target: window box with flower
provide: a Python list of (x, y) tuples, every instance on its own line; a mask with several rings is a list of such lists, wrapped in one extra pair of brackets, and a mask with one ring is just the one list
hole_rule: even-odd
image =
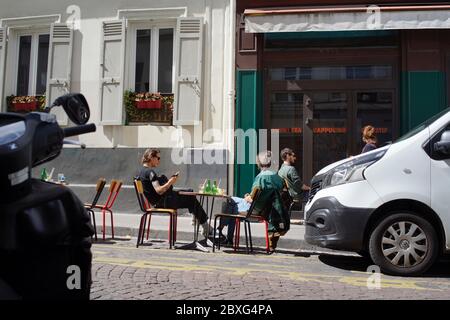
[(150, 93), (146, 92), (148, 93), (140, 93), (136, 94), (135, 101), (135, 106), (139, 109), (161, 109), (162, 107), (162, 98), (163, 98), (160, 94), (156, 94)]
[(168, 125), (172, 125), (173, 113), (173, 94), (166, 94), (143, 92), (145, 93), (138, 93), (130, 91), (125, 91), (124, 96), (124, 103), (126, 111), (126, 124), (131, 125), (145, 124)]
[(7, 104), (8, 112), (22, 113), (35, 112), (43, 111), (45, 107), (46, 100), (45, 99), (45, 95), (40, 96), (17, 96), (11, 95), (6, 98)]

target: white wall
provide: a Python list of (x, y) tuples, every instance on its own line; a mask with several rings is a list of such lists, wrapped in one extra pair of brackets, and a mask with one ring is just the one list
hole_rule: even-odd
[[(0, 19), (57, 14), (61, 15), (61, 22), (65, 22), (71, 15), (65, 11), (71, 5), (79, 5), (81, 16), (80, 30), (76, 30), (74, 34), (72, 69), (72, 91), (79, 91), (85, 95), (91, 106), (91, 122), (98, 124), (100, 120), (99, 95), (101, 32), (102, 21), (117, 19), (119, 9), (134, 9), (187, 7), (187, 16), (203, 17), (205, 21), (203, 81), (204, 85), (201, 118), (203, 122), (202, 127), (184, 126), (193, 136), (194, 130), (201, 133), (212, 128), (217, 130), (219, 137), (199, 139), (192, 145), (185, 141), (185, 147), (223, 148), (229, 149), (227, 140), (225, 136), (226, 132), (233, 124), (231, 113), (232, 108), (230, 94), (234, 88), (234, 81), (230, 76), (234, 67), (232, 60), (234, 35), (231, 22), (230, 1), (206, 0), (201, 1), (183, 0), (112, 0), (104, 1), (80, 0), (36, 0), (31, 2), (23, 0), (0, 0)], [(178, 145), (170, 139), (176, 127), (146, 125), (148, 126), (98, 126), (97, 132), (80, 138), (90, 147), (147, 147), (170, 148)], [(5, 95), (15, 94), (15, 89), (13, 65), (8, 63), (15, 50), (15, 46), (8, 47)]]

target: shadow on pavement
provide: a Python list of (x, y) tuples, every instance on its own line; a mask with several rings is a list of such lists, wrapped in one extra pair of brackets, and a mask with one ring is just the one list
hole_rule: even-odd
[[(267, 256), (276, 255), (291, 255), (297, 257), (301, 257), (308, 258), (314, 255), (318, 255), (319, 254), (311, 251), (307, 251), (303, 252), (296, 250), (284, 249), (278, 248), (274, 251), (276, 252), (267, 253), (267, 251), (265, 247), (259, 246), (254, 246), (253, 248), (253, 252), (250, 252), (249, 255), (263, 255)], [(226, 253), (232, 253), (247, 254), (245, 247), (241, 246), (239, 250), (235, 251), (234, 250), (231, 246), (225, 246), (225, 248), (222, 244), (220, 250), (218, 250), (216, 246), (216, 250), (220, 251)]]
[(450, 261), (449, 257), (443, 257), (428, 270), (422, 277), (447, 278), (450, 278)]
[[(369, 266), (373, 265), (373, 263), (370, 259), (362, 257), (354, 256), (340, 256), (336, 255), (320, 254), (318, 259), (323, 263), (329, 266), (337, 268), (342, 270), (353, 271), (366, 272)], [(425, 274), (418, 276), (424, 278), (450, 278), (450, 257), (443, 257), (436, 262)]]
[(337, 255), (319, 254), (319, 260), (323, 263), (330, 266), (340, 269), (350, 271), (355, 271), (366, 272), (368, 267), (372, 265), (372, 261), (366, 258), (358, 256), (343, 256)]
[(110, 238), (107, 238), (104, 240), (100, 238), (98, 238), (98, 240), (93, 239), (92, 242), (92, 244), (114, 244), (118, 242), (124, 242), (132, 240), (129, 238), (114, 237), (114, 239)]
[[(230, 247), (224, 248), (222, 246), (220, 250), (215, 249), (218, 251), (220, 251), (224, 253), (233, 254), (242, 254), (247, 255), (247, 252), (245, 248), (241, 248), (235, 251), (233, 248)], [(253, 251), (248, 253), (249, 256), (254, 255), (268, 255), (265, 249), (259, 248), (255, 248), (254, 246)]]
[[(98, 245), (113, 245), (115, 244), (129, 242), (133, 244), (133, 247), (135, 247), (136, 243), (135, 239), (125, 238), (115, 237), (114, 239), (110, 238), (104, 239), (106, 240), (100, 239), (99, 238), (96, 242), (95, 240), (91, 243)], [(157, 248), (160, 246), (167, 244), (167, 246), (169, 246), (168, 241), (164, 240), (154, 239), (150, 239), (148, 240), (144, 240), (144, 243), (139, 245), (141, 247), (153, 247)]]

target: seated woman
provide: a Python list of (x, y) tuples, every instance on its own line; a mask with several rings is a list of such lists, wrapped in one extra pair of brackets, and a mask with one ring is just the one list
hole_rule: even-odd
[(144, 194), (149, 202), (155, 207), (160, 208), (176, 209), (187, 208), (195, 217), (199, 222), (202, 227), (202, 233), (206, 238), (209, 229), (211, 234), (211, 230), (207, 222), (208, 218), (207, 215), (203, 208), (196, 198), (192, 196), (181, 195), (173, 190), (173, 186), (176, 182), (178, 178), (178, 174), (173, 175), (170, 179), (163, 175), (159, 176), (155, 170), (160, 164), (160, 151), (155, 149), (146, 149), (142, 158), (142, 167), (139, 173), (139, 176), (142, 182)]
[[(261, 171), (255, 178), (253, 183), (252, 190), (258, 187), (261, 191), (260, 195), (255, 204), (254, 210), (254, 214), (265, 216), (269, 223), (269, 245), (272, 252), (274, 251), (277, 245), (279, 238), (289, 230), (290, 224), (288, 213), (281, 200), (281, 192), (283, 191), (284, 183), (277, 173), (270, 170), (271, 164), (271, 151), (265, 151), (258, 154), (256, 159), (258, 167)], [(253, 200), (251, 196), (247, 194), (244, 198), (233, 197), (228, 204), (228, 213), (235, 214), (239, 212), (243, 212), (248, 210)], [(227, 235), (227, 242), (232, 243), (235, 219), (229, 219), (225, 222), (228, 226)], [(219, 229), (224, 228), (222, 224)]]

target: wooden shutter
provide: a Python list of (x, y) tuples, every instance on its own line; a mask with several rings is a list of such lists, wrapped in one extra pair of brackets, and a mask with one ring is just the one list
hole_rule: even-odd
[(125, 20), (103, 22), (102, 39), (101, 62), (100, 70), (101, 72), (100, 78), (101, 84), (100, 92), (101, 120), (101, 125), (121, 125), (123, 122), (123, 83), (125, 59)]
[[(55, 99), (64, 94), (70, 93), (71, 83), (71, 76), (73, 41), (73, 30), (67, 27), (66, 23), (55, 23), (51, 25), (48, 64), (47, 79), (46, 102), (47, 106), (52, 104)], [(62, 108), (54, 108), (51, 112), (55, 114), (60, 125), (68, 125), (68, 118)]]
[(177, 20), (175, 66), (176, 74), (175, 81), (176, 79), (174, 94), (174, 118), (173, 123), (176, 125), (195, 125), (199, 124), (200, 118), (200, 108), (202, 100), (202, 68), (203, 46), (203, 18), (186, 18), (184, 17)]
[(6, 101), (6, 97), (3, 96), (4, 90), (5, 64), (6, 53), (7, 33), (7, 29), (5, 28), (0, 28), (0, 113), (1, 111), (5, 111), (7, 110)]

